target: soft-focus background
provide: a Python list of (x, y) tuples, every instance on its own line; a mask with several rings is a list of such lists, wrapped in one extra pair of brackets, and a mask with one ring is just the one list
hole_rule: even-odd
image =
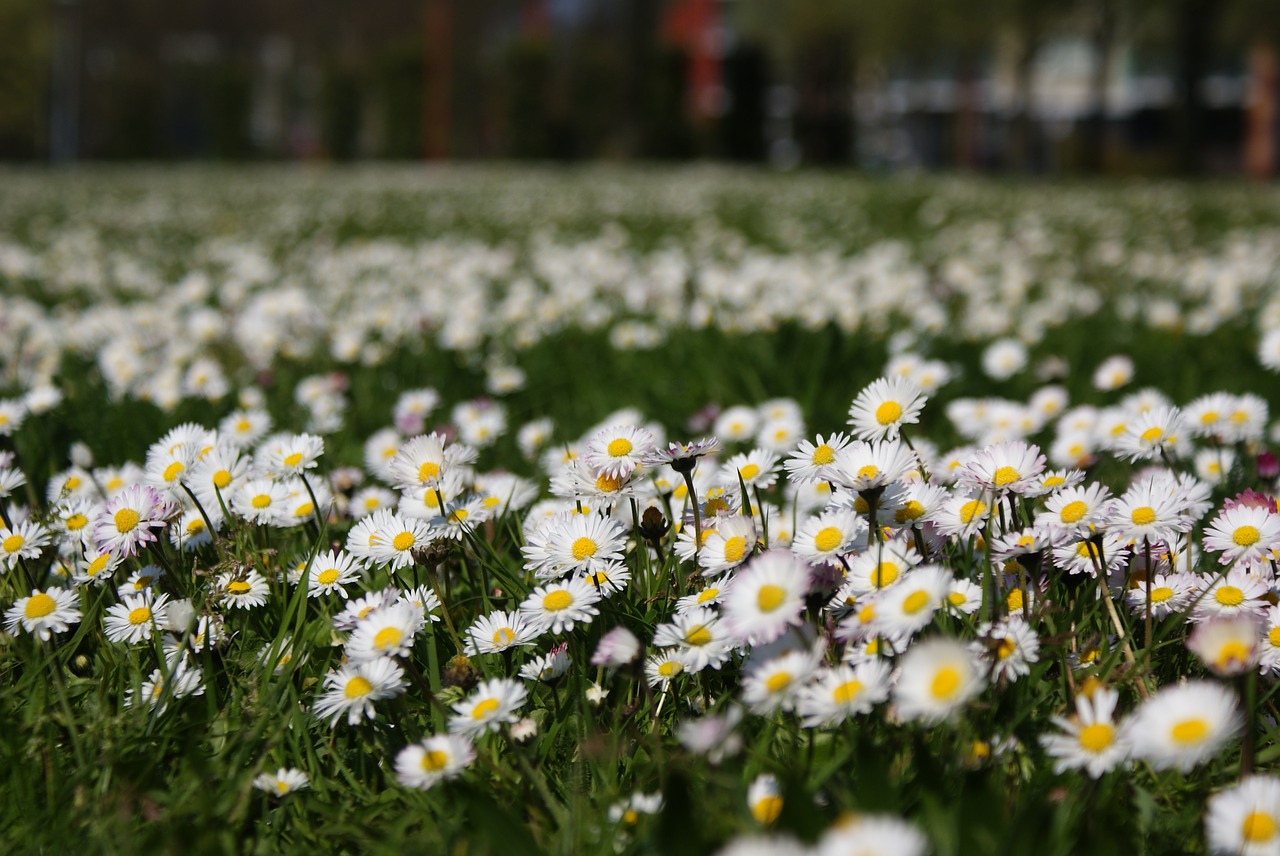
[(793, 165), (854, 165), (871, 170), (946, 169), (1048, 173), (1273, 175), (1276, 159), (1280, 5), (1274, 0), (459, 0), (5, 0), (0, 3), (0, 159), (62, 162), (90, 159), (724, 159)]

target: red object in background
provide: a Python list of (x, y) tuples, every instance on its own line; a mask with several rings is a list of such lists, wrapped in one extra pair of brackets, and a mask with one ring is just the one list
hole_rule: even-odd
[(1257, 472), (1259, 477), (1265, 479), (1274, 479), (1280, 475), (1280, 459), (1273, 453), (1269, 451), (1264, 451), (1257, 455), (1256, 462)]
[(721, 79), (720, 17), (719, 0), (678, 0), (669, 9), (663, 24), (663, 35), (667, 40), (685, 47), (689, 56), (687, 76), (690, 112), (699, 117), (715, 116), (720, 110)]
[(550, 31), (550, 19), (547, 7), (547, 0), (522, 0), (521, 7), (521, 14), (523, 34), (526, 38), (536, 40), (546, 39)]
[(1256, 47), (1249, 56), (1250, 78), (1250, 88), (1245, 107), (1246, 132), (1244, 158), (1246, 171), (1253, 178), (1266, 181), (1275, 173), (1277, 154), (1277, 102), (1280, 97), (1280, 61), (1275, 48), (1269, 45)]

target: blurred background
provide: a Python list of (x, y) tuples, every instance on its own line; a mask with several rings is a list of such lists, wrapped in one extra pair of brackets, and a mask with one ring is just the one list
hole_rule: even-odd
[(0, 0), (0, 159), (36, 161), (210, 159), (645, 160), (718, 159), (792, 165), (847, 165), (869, 170), (954, 169), (1017, 173), (1242, 174), (1269, 179), (1277, 162), (1280, 0), (529, 0)]

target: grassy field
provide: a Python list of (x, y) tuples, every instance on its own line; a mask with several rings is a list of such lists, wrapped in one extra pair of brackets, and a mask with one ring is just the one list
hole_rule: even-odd
[[(752, 853), (1065, 853), (1274, 852), (1280, 840), (1275, 668), (1280, 667), (1274, 403), (1280, 352), (1280, 192), (1238, 185), (1006, 183), (721, 170), (288, 169), (267, 167), (0, 173), (0, 610), (0, 757), (10, 773), (0, 832), (12, 852), (46, 852), (71, 845), (97, 852)], [(682, 471), (667, 459), (711, 435), (719, 441)]]

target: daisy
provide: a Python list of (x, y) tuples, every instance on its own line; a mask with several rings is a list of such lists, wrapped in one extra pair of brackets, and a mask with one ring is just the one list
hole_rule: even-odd
[(21, 470), (5, 466), (0, 466), (0, 499), (8, 498), (16, 489), (26, 484), (27, 482), (25, 475)]
[(839, 822), (825, 833), (819, 841), (813, 856), (846, 856), (851, 853), (860, 856), (925, 856), (930, 850), (929, 839), (908, 821), (889, 815), (863, 814), (846, 823)]
[(94, 523), (93, 536), (96, 544), (126, 557), (136, 555), (139, 549), (146, 544), (157, 540), (156, 535), (149, 530), (164, 527), (168, 519), (177, 513), (179, 509), (151, 486), (135, 484), (125, 488), (103, 506)]
[(899, 674), (893, 690), (893, 699), (899, 717), (906, 720), (922, 720), (929, 724), (949, 718), (983, 689), (982, 669), (967, 645), (957, 640), (940, 637), (913, 644), (899, 661)]
[(851, 441), (844, 433), (838, 432), (824, 437), (818, 434), (816, 443), (805, 440), (801, 441), (798, 448), (782, 463), (792, 483), (810, 483), (828, 481), (832, 479), (838, 454)]
[[(1189, 605), (1199, 589), (1199, 580), (1192, 575), (1184, 573), (1156, 573), (1151, 578), (1150, 595), (1151, 613), (1154, 619), (1158, 619), (1181, 612)], [(1146, 585), (1140, 585), (1126, 590), (1125, 595), (1126, 600), (1133, 612), (1145, 614), (1147, 600)]]
[(311, 787), (308, 776), (302, 771), (291, 768), (280, 768), (274, 773), (262, 773), (253, 779), (253, 786), (258, 789), (277, 798), (282, 797), (290, 793)]
[(1127, 732), (1132, 740), (1134, 757), (1146, 760), (1156, 769), (1174, 768), (1186, 773), (1199, 764), (1215, 756), (1242, 728), (1235, 695), (1223, 686), (1205, 681), (1191, 681), (1161, 689), (1145, 701), (1134, 714)]
[(754, 408), (739, 405), (727, 408), (717, 417), (714, 426), (714, 431), (716, 435), (730, 442), (746, 441), (752, 438), (759, 426), (761, 420)]
[(256, 478), (241, 483), (231, 495), (230, 509), (243, 519), (252, 523), (275, 526), (282, 525), (288, 512), (290, 493), (286, 485), (268, 478)]
[(319, 719), (328, 719), (331, 727), (345, 714), (349, 725), (357, 725), (364, 719), (375, 719), (374, 702), (399, 695), (406, 685), (402, 668), (390, 658), (382, 657), (357, 664), (348, 664), (327, 674), (324, 680), (325, 691), (316, 701), (313, 709)]
[(422, 613), (409, 603), (399, 602), (377, 610), (359, 621), (347, 642), (345, 649), (349, 662), (360, 663), (383, 657), (405, 657), (411, 653), (416, 635), (423, 626)]
[(150, 639), (158, 621), (164, 616), (169, 596), (162, 594), (153, 599), (150, 592), (144, 592), (140, 594), (124, 597), (122, 602), (111, 606), (104, 617), (104, 632), (109, 641), (130, 644)]
[(114, 572), (123, 561), (123, 557), (116, 553), (106, 550), (101, 550), (91, 544), (85, 551), (82, 557), (76, 560), (73, 581), (78, 584), (104, 585), (111, 581)]
[(467, 737), (456, 734), (442, 734), (429, 737), (418, 743), (410, 744), (398, 753), (395, 762), (396, 777), (398, 782), (407, 787), (427, 790), (439, 783), (457, 777), (475, 760), (475, 753), (471, 742)]
[(705, 577), (714, 577), (741, 565), (749, 559), (756, 547), (756, 527), (753, 519), (744, 516), (734, 515), (721, 517), (712, 521), (714, 528), (710, 528), (709, 521), (704, 520), (703, 527), (704, 542), (701, 550), (697, 552), (697, 562)]
[(171, 545), (188, 553), (212, 542), (215, 533), (221, 529), (221, 519), (214, 520), (214, 531), (210, 530), (201, 511), (197, 509), (189, 509), (184, 511), (170, 527), (168, 534)]
[(757, 448), (748, 453), (741, 453), (733, 456), (721, 468), (719, 476), (722, 483), (732, 489), (740, 484), (759, 490), (766, 490), (774, 485), (777, 477), (776, 467), (779, 459), (776, 454), (765, 449)]
[(798, 692), (809, 680), (819, 665), (825, 643), (820, 639), (811, 650), (793, 650), (770, 659), (752, 668), (744, 677), (742, 683), (742, 702), (753, 712), (759, 715), (768, 715), (779, 709), (788, 711), (794, 708)]
[(669, 465), (678, 473), (691, 473), (696, 465), (699, 458), (706, 455), (713, 455), (720, 450), (719, 440), (713, 436), (686, 444), (671, 443), (664, 449), (656, 449), (644, 458), (643, 464), (655, 466), (665, 464)]
[(1014, 339), (1005, 338), (994, 341), (984, 352), (981, 359), (984, 372), (990, 377), (996, 380), (1007, 380), (1026, 367), (1028, 357), (1026, 347), (1020, 342)]
[(1100, 391), (1113, 391), (1128, 384), (1134, 376), (1134, 364), (1128, 356), (1122, 355), (1114, 355), (1105, 359), (1095, 370), (1092, 380), (1093, 386)]
[(870, 631), (876, 635), (882, 635), (898, 643), (903, 642), (930, 624), (936, 611), (947, 598), (953, 575), (948, 569), (938, 566), (922, 566), (905, 575), (901, 582), (878, 593), (871, 602), (875, 607)]
[(1234, 405), (1226, 420), (1222, 437), (1224, 442), (1256, 442), (1261, 440), (1268, 420), (1269, 409), (1266, 400), (1252, 393), (1246, 393), (1235, 398)]
[(853, 592), (860, 594), (876, 591), (887, 588), (900, 581), (904, 574), (921, 561), (919, 555), (913, 551), (905, 550), (897, 542), (879, 545), (862, 553), (849, 563), (846, 583)]
[(499, 653), (516, 647), (533, 645), (538, 634), (537, 628), (527, 622), (520, 612), (514, 611), (508, 612), (499, 610), (479, 617), (465, 632), (464, 653), (468, 656), (479, 654)]
[(376, 611), (387, 608), (399, 601), (400, 593), (395, 588), (387, 588), (378, 591), (370, 592), (361, 597), (347, 602), (343, 609), (333, 616), (332, 622), (335, 629), (341, 631), (348, 631), (354, 629), (360, 621)]
[(1210, 524), (1204, 535), (1203, 544), (1206, 551), (1222, 554), (1219, 561), (1227, 565), (1238, 562), (1245, 566), (1267, 559), (1280, 544), (1280, 515), (1274, 513), (1268, 509), (1245, 505), (1238, 505), (1223, 510)]
[(1261, 628), (1261, 636), (1259, 652), (1260, 672), (1265, 675), (1280, 671), (1280, 606), (1271, 606), (1266, 613), (1266, 619)]
[(849, 413), (849, 422), (856, 437), (865, 440), (896, 439), (903, 425), (917, 423), (927, 398), (916, 384), (899, 377), (878, 379), (860, 392), (851, 405)]
[(1045, 501), (1045, 510), (1036, 516), (1036, 525), (1045, 527), (1054, 534), (1056, 542), (1065, 538), (1087, 536), (1093, 527), (1101, 525), (1107, 516), (1111, 494), (1104, 485), (1094, 483), (1086, 486), (1062, 488)]
[(5, 630), (14, 635), (19, 627), (35, 636), (45, 642), (55, 633), (65, 632), (72, 624), (80, 623), (81, 618), (78, 594), (74, 590), (52, 588), (45, 590), (33, 589), (29, 596), (18, 599), (5, 614)]
[(434, 489), (440, 486), (441, 480), (452, 467), (470, 463), (476, 457), (473, 449), (454, 443), (446, 448), (447, 440), (443, 435), (433, 433), (413, 437), (401, 446), (388, 465), (388, 469), (397, 487), (403, 490)]
[(786, 550), (770, 550), (758, 556), (735, 576), (724, 605), (724, 617), (727, 629), (740, 643), (758, 645), (770, 642), (782, 635), (789, 626), (800, 623), (800, 616), (810, 584), (810, 571), (806, 565)]
[(397, 503), (397, 496), (388, 489), (373, 485), (361, 489), (352, 495), (347, 505), (346, 510), (350, 517), (357, 520), (361, 519), (381, 509), (394, 509)]
[(824, 514), (807, 521), (799, 527), (790, 546), (792, 551), (811, 565), (834, 564), (839, 563), (841, 555), (866, 546), (867, 524), (863, 519), (850, 511), (837, 511)]
[(342, 550), (335, 551), (331, 550), (326, 553), (315, 557), (307, 577), (307, 585), (308, 597), (317, 598), (337, 592), (344, 599), (348, 597), (345, 586), (355, 583), (358, 579), (359, 569), (351, 555)]
[(631, 574), (629, 568), (621, 562), (609, 562), (588, 573), (577, 575), (596, 588), (604, 598), (625, 590), (631, 579)]
[(417, 434), (423, 431), (426, 417), (437, 408), (441, 400), (439, 393), (434, 388), (424, 388), (402, 392), (392, 410), (394, 424), (406, 434)]
[(626, 534), (622, 525), (616, 519), (595, 514), (578, 514), (568, 513), (555, 517), (527, 538), (528, 545), (521, 548), (526, 558), (525, 569), (533, 571), (539, 579), (553, 579), (575, 571), (586, 573), (593, 572), (609, 562), (622, 560)]
[(222, 574), (217, 578), (216, 590), (223, 603), (231, 608), (250, 609), (265, 605), (271, 590), (265, 578), (257, 570), (250, 568), (242, 568), (236, 571), (229, 571)]
[(1170, 492), (1168, 486), (1155, 478), (1147, 478), (1133, 485), (1118, 499), (1113, 502), (1107, 520), (1108, 529), (1127, 541), (1135, 543), (1163, 541), (1171, 541), (1179, 534), (1191, 529), (1191, 521), (1185, 518), (1183, 500)]
[(600, 600), (600, 594), (596, 588), (581, 578), (573, 578), (538, 587), (520, 604), (520, 613), (539, 633), (550, 632), (557, 635), (571, 629), (578, 623), (590, 623), (599, 612), (594, 605)]
[(519, 717), (519, 711), (527, 697), (527, 691), (521, 683), (510, 679), (501, 678), (482, 681), (466, 699), (453, 705), (455, 714), (450, 720), (448, 726), (450, 733), (473, 737), (492, 731), (496, 731), (504, 724), (514, 723)]
[(839, 724), (850, 717), (868, 713), (874, 706), (888, 699), (890, 687), (890, 667), (885, 660), (867, 660), (854, 667), (839, 665), (833, 668), (820, 670), (809, 683), (799, 690), (796, 701), (796, 709), (802, 720), (803, 727), (810, 728)]
[(38, 524), (31, 522), (14, 523), (12, 528), (0, 527), (0, 563), (6, 571), (12, 570), (20, 559), (37, 559), (43, 548), (51, 542), (52, 538), (48, 530)]
[(689, 611), (676, 614), (670, 623), (661, 624), (656, 628), (653, 643), (658, 648), (678, 646), (687, 670), (695, 673), (709, 666), (717, 669), (731, 657), (733, 647), (730, 639), (720, 626), (719, 617), (713, 610), (702, 606)]
[(966, 615), (971, 614), (981, 607), (983, 595), (981, 587), (977, 583), (966, 579), (954, 578), (951, 582), (946, 599), (946, 606), (957, 613)]
[(218, 436), (239, 449), (247, 449), (269, 432), (271, 428), (271, 418), (265, 410), (255, 408), (235, 410), (218, 423)]
[(570, 667), (572, 662), (567, 652), (567, 644), (562, 643), (551, 650), (548, 654), (536, 657), (522, 665), (519, 671), (519, 676), (527, 680), (539, 682), (550, 682), (564, 675)]
[(1211, 671), (1221, 676), (1238, 675), (1250, 670), (1257, 664), (1260, 644), (1260, 626), (1257, 616), (1243, 614), (1232, 617), (1215, 618), (1197, 624), (1187, 640), (1187, 646), (1204, 664)]
[(674, 679), (686, 671), (683, 655), (678, 649), (673, 649), (650, 656), (646, 659), (644, 669), (647, 683), (651, 686), (666, 690)]
[(987, 525), (992, 513), (989, 496), (982, 495), (978, 496), (960, 495), (952, 497), (946, 501), (933, 521), (939, 532), (945, 535), (963, 539), (970, 537)]
[(994, 624), (982, 624), (977, 631), (978, 639), (971, 646), (976, 656), (987, 656), (990, 660), (991, 670), (990, 675), (993, 680), (1005, 678), (1012, 682), (1029, 673), (1031, 664), (1037, 662), (1040, 644), (1038, 636), (1022, 617), (1012, 616)]
[(1109, 575), (1128, 566), (1130, 555), (1125, 542), (1118, 534), (1108, 531), (1101, 535), (1053, 547), (1052, 554), (1054, 566), (1071, 574), (1084, 574), (1096, 578), (1099, 565), (1105, 564), (1104, 570)]
[(632, 795), (627, 799), (610, 807), (608, 813), (609, 820), (614, 823), (624, 823), (630, 826), (636, 825), (639, 821), (641, 815), (653, 815), (659, 813), (663, 806), (663, 799), (660, 793), (649, 794), (637, 793)]
[(1261, 617), (1266, 613), (1269, 603), (1270, 587), (1264, 582), (1241, 568), (1234, 567), (1221, 576), (1205, 578), (1201, 584), (1201, 593), (1197, 595), (1194, 601), (1193, 621), (1201, 621), (1216, 617), (1232, 617), (1243, 614)]
[(396, 603), (405, 604), (412, 608), (423, 626), (428, 622), (440, 622), (442, 617), (433, 613), (441, 607), (441, 601), (433, 589), (426, 585), (422, 585), (415, 588), (400, 592)]
[(625, 478), (631, 475), (656, 448), (653, 435), (645, 429), (634, 425), (617, 425), (604, 428), (594, 434), (587, 443), (583, 457), (586, 463), (599, 473), (619, 478)]
[(735, 732), (743, 717), (742, 708), (736, 705), (729, 705), (721, 715), (710, 714), (697, 719), (684, 720), (678, 724), (676, 735), (681, 745), (688, 751), (696, 755), (703, 756), (713, 765), (738, 753), (742, 746), (742, 737)]
[(204, 694), (203, 669), (191, 665), (185, 654), (173, 666), (171, 672), (167, 675), (160, 669), (153, 670), (147, 680), (143, 681), (136, 694), (131, 689), (126, 695), (126, 706), (131, 707), (144, 701), (157, 716), (166, 710), (169, 701)]
[(1068, 770), (1083, 769), (1094, 779), (1124, 763), (1130, 753), (1130, 744), (1123, 728), (1116, 725), (1113, 716), (1119, 696), (1115, 690), (1099, 687), (1090, 694), (1080, 693), (1075, 697), (1076, 715), (1070, 718), (1056, 716), (1051, 719), (1062, 732), (1042, 735), (1040, 740), (1046, 751), (1054, 759), (1054, 771), (1059, 774)]
[(761, 826), (769, 826), (776, 822), (783, 808), (783, 798), (780, 784), (775, 776), (766, 772), (757, 776), (748, 788), (747, 803), (753, 817)]
[(277, 435), (264, 441), (256, 451), (255, 462), (262, 473), (272, 478), (281, 479), (291, 476), (300, 476), (307, 470), (315, 467), (324, 450), (324, 438), (311, 434), (295, 434)]
[(442, 539), (461, 540), (491, 517), (490, 509), (479, 496), (472, 496), (465, 501), (448, 503), (442, 513), (431, 518), (427, 521), (431, 527), (433, 539)]
[(624, 666), (634, 661), (640, 652), (640, 642), (631, 631), (624, 627), (618, 626), (605, 633), (600, 639), (590, 661), (592, 666), (616, 668)]
[(1038, 487), (1038, 478), (1044, 470), (1045, 460), (1038, 446), (1019, 440), (990, 445), (976, 453), (962, 469), (957, 478), (958, 485), (974, 490), (989, 491), (1000, 497), (1006, 493), (1024, 494)]
[(1280, 851), (1280, 780), (1273, 776), (1252, 775), (1244, 778), (1237, 784), (1216, 794), (1209, 799), (1206, 809), (1205, 834), (1208, 844), (1213, 853), (1237, 856), (1272, 856)]
[(1159, 458), (1162, 453), (1175, 454), (1179, 447), (1179, 438), (1183, 431), (1184, 422), (1180, 411), (1177, 407), (1163, 406), (1138, 415), (1129, 422), (1125, 431), (1116, 437), (1112, 445), (1116, 454), (1132, 461), (1151, 460)]
[(117, 596), (122, 597), (145, 592), (152, 591), (155, 581), (164, 576), (163, 570), (158, 565), (150, 564), (133, 572), (122, 585), (117, 588)]
[(353, 544), (359, 524), (349, 533), (347, 548), (352, 555), (358, 556), (363, 552), (371, 566), (387, 565), (393, 570), (399, 570), (414, 564), (414, 552), (430, 545), (433, 539), (431, 529), (424, 520), (392, 513), (377, 512), (368, 519), (372, 528), (367, 544), (357, 549)]
[(893, 440), (872, 442), (857, 441), (843, 448), (838, 455), (831, 483), (849, 491), (862, 492), (874, 490), (904, 479), (911, 472), (919, 467), (918, 457), (901, 441)]

